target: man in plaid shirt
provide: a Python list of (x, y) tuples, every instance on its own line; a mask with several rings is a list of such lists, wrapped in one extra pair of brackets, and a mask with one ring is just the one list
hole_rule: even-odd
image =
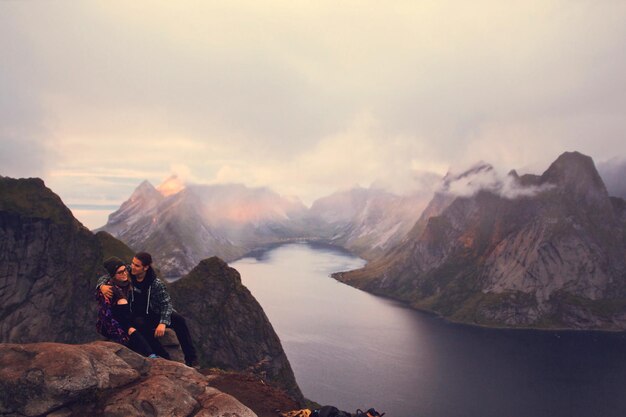
[[(184, 317), (174, 311), (169, 294), (165, 285), (156, 275), (152, 266), (152, 256), (145, 252), (139, 252), (133, 257), (131, 265), (131, 276), (133, 288), (130, 301), (132, 313), (137, 322), (142, 323), (142, 331), (153, 333), (156, 338), (163, 336), (167, 327), (171, 327), (177, 334), (187, 365), (194, 367), (198, 365), (196, 352)], [(154, 346), (159, 356), (169, 359), (169, 354), (160, 346)], [(100, 289), (105, 297), (109, 297), (110, 287), (99, 282)]]

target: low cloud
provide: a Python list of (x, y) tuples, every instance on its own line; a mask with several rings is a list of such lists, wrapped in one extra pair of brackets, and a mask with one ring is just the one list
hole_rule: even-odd
[(491, 165), (482, 162), (459, 174), (451, 172), (444, 177), (438, 192), (453, 195), (459, 197), (471, 197), (481, 191), (488, 191), (507, 199), (514, 199), (524, 197), (532, 197), (549, 190), (554, 186), (550, 184), (546, 184), (538, 186), (525, 186), (521, 185), (516, 177), (511, 174), (503, 175), (496, 171)]

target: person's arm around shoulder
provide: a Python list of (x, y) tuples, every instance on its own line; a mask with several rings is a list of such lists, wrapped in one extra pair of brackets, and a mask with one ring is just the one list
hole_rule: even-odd
[(101, 276), (98, 280), (96, 285), (96, 289), (100, 291), (103, 295), (106, 298), (110, 300), (113, 294), (112, 287), (113, 286), (105, 284), (109, 281), (109, 276), (106, 274)]

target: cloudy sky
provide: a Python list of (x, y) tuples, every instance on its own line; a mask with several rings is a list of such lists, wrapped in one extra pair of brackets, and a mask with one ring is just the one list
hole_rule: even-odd
[(576, 150), (592, 156), (597, 163), (626, 161), (626, 1), (578, 1), (322, 1), (18, 1), (1, 1), (0, 15), (0, 176), (41, 177), (90, 228), (104, 224), (106, 217), (144, 178), (156, 185), (173, 173), (196, 183), (242, 183), (249, 186), (267, 186), (284, 195), (297, 195), (305, 202), (354, 185), (390, 184), (398, 191), (409, 190), (425, 171), (443, 175), (449, 169), (484, 160), (503, 170), (541, 173), (561, 152)]

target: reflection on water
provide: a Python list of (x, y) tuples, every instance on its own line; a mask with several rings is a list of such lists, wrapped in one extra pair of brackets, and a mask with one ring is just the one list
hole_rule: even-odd
[(491, 416), (495, 417), (626, 416), (626, 398), (623, 393), (626, 382), (626, 337), (621, 333), (573, 332), (549, 332), (487, 329), (451, 324), (437, 318), (405, 308), (392, 301), (373, 296), (340, 283), (329, 277), (330, 273), (358, 268), (365, 262), (343, 252), (302, 243), (286, 245), (271, 249), (262, 256), (241, 259), (231, 265), (241, 273), (243, 282), (262, 305), (280, 338), (305, 396), (323, 404), (332, 404), (348, 411), (372, 407), (387, 412), (390, 417), (420, 417)]

